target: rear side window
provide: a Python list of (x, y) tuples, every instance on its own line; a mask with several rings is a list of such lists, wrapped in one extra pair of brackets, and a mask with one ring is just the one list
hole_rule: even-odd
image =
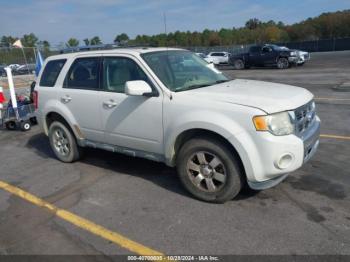
[(254, 46), (250, 48), (250, 52), (252, 53), (256, 53), (260, 52), (261, 48), (262, 47), (256, 46)]
[(66, 88), (81, 89), (85, 89), (94, 90), (99, 89), (100, 61), (100, 57), (90, 57), (88, 58), (79, 58), (75, 60), (69, 70), (65, 80), (64, 87)]
[(47, 63), (41, 77), (40, 82), (40, 86), (51, 87), (53, 87), (54, 86), (59, 75), (66, 61), (66, 59), (62, 59), (58, 60), (52, 60)]

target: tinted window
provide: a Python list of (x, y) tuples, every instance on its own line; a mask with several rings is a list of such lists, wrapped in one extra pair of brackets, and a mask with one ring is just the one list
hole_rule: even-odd
[(52, 87), (54, 86), (59, 75), (66, 61), (66, 59), (63, 59), (59, 60), (55, 60), (49, 61), (46, 65), (41, 77), (40, 82), (40, 86)]
[(266, 46), (267, 47), (263, 47), (262, 50), (263, 53), (267, 53), (272, 51), (272, 49), (271, 48)]
[(66, 77), (64, 88), (89, 89), (99, 89), (99, 72), (100, 58), (96, 57), (92, 57), (88, 58), (79, 58), (75, 60), (70, 69)]
[(212, 53), (212, 56), (224, 56), (224, 53)]
[(260, 52), (261, 48), (262, 47), (256, 46), (254, 46), (250, 48), (250, 52), (253, 53), (255, 53)]
[(132, 60), (128, 58), (116, 57), (110, 57), (108, 58), (104, 58), (103, 65), (103, 89), (107, 91), (117, 92), (120, 93), (124, 93), (125, 88), (125, 84), (127, 81), (142, 80), (148, 82), (152, 86), (146, 75), (140, 67)]

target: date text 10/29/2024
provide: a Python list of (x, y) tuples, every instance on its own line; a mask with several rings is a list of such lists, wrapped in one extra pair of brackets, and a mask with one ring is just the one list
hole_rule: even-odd
[(185, 261), (219, 261), (219, 258), (216, 256), (208, 256), (204, 255), (194, 256), (170, 256), (165, 255), (167, 256), (128, 256), (128, 261), (180, 261), (178, 262)]

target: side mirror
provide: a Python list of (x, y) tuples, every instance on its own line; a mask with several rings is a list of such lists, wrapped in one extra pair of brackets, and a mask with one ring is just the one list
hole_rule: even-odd
[(152, 89), (148, 83), (142, 80), (137, 80), (133, 81), (127, 81), (125, 85), (125, 94), (133, 96), (152, 96), (153, 94)]

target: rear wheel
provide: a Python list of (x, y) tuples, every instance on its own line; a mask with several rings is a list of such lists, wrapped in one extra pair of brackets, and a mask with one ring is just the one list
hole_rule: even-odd
[(49, 136), (50, 144), (57, 158), (63, 162), (69, 163), (75, 161), (79, 159), (81, 155), (81, 150), (78, 146), (74, 135), (71, 130), (62, 123), (58, 121), (54, 121), (49, 128)]
[(236, 59), (234, 62), (234, 68), (238, 70), (244, 69), (245, 67), (244, 63), (242, 59)]
[(232, 199), (239, 193), (243, 184), (243, 175), (238, 164), (237, 160), (225, 144), (218, 140), (209, 137), (207, 138), (197, 138), (190, 140), (183, 145), (179, 152), (177, 159), (177, 170), (181, 181), (185, 188), (198, 199), (210, 202), (222, 203)]
[(17, 126), (15, 121), (10, 121), (5, 123), (5, 127), (9, 130), (14, 130), (18, 127)]
[(279, 58), (277, 62), (277, 68), (282, 69), (290, 68), (289, 67), (289, 62), (287, 58), (282, 58), (284, 57), (280, 58)]

